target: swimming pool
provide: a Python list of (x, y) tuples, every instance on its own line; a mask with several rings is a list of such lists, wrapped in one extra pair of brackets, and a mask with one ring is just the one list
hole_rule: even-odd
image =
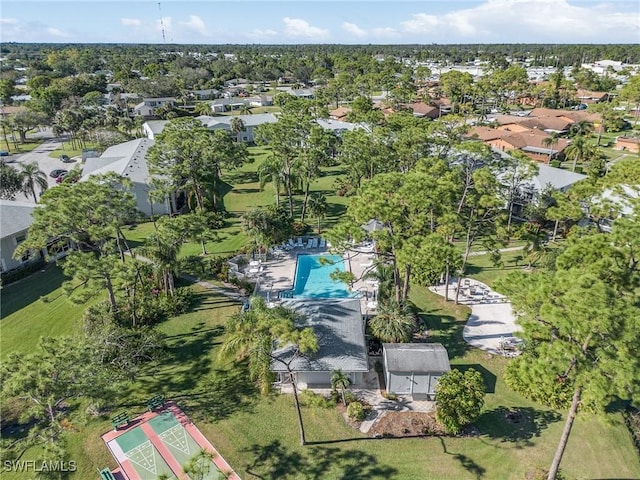
[[(352, 297), (345, 282), (335, 281), (330, 278), (330, 274), (336, 270), (345, 271), (344, 260), (340, 255), (298, 255), (297, 262), (293, 293), (294, 298), (348, 298)], [(321, 262), (321, 258), (331, 263)]]

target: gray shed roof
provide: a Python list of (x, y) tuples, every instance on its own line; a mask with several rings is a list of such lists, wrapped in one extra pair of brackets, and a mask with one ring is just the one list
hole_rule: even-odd
[[(341, 369), (346, 372), (368, 372), (368, 362), (366, 341), (364, 334), (364, 325), (358, 299), (293, 299), (284, 301), (283, 305), (294, 309), (306, 318), (305, 326), (312, 326), (318, 339), (319, 350), (308, 358), (304, 357), (294, 360), (292, 366), (294, 371), (314, 371), (329, 372), (337, 369)], [(284, 359), (290, 358), (292, 353), (290, 347), (283, 347), (274, 353)], [(272, 371), (286, 371), (283, 365), (279, 362), (273, 362)]]
[(414, 372), (418, 373), (437, 372), (445, 372), (450, 370), (450, 365), (447, 352), (443, 345), (438, 343), (384, 343), (383, 346), (385, 363), (387, 371), (394, 372)]
[(83, 176), (81, 180), (86, 180), (89, 176), (109, 173), (114, 172), (127, 178), (134, 182), (145, 184), (149, 182), (150, 176), (147, 165), (146, 158), (147, 151), (154, 143), (154, 141), (146, 138), (142, 138), (112, 146), (105, 150), (101, 156), (87, 159), (83, 169)]
[(28, 229), (31, 225), (33, 221), (32, 214), (37, 205), (33, 203), (0, 199), (0, 238), (5, 238)]

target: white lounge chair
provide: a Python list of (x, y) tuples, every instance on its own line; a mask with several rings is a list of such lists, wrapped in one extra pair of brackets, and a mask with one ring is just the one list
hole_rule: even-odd
[(313, 238), (312, 241), (312, 248), (318, 248), (318, 240), (317, 238)]
[(323, 238), (322, 237), (319, 241), (319, 248), (326, 248), (326, 240)]
[(296, 246), (294, 243), (294, 241), (291, 237), (288, 241), (288, 247), (291, 249), (295, 248)]
[(313, 240), (314, 239), (309, 239), (307, 243), (306, 248), (308, 249), (312, 248)]
[(298, 237), (296, 244), (296, 247), (299, 248), (303, 248), (303, 241), (301, 237)]

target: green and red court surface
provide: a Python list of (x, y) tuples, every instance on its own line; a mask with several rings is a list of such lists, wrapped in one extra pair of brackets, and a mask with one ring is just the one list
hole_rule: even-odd
[(136, 418), (129, 423), (128, 427), (108, 432), (101, 437), (121, 467), (113, 471), (115, 478), (131, 480), (155, 480), (164, 473), (171, 479), (188, 479), (182, 468), (189, 460), (203, 450), (213, 454), (214, 467), (204, 478), (208, 480), (229, 479), (240, 480), (227, 463), (180, 408), (174, 402), (167, 402), (166, 407), (159, 411), (146, 413)]

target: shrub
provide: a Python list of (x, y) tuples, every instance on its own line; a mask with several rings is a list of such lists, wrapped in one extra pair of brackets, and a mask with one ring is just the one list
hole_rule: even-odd
[(385, 391), (384, 396), (385, 399), (394, 401), (398, 400), (398, 396), (395, 394), (387, 392), (386, 393)]
[(334, 407), (336, 403), (330, 398), (326, 398), (322, 395), (314, 392), (310, 390), (303, 390), (300, 394), (301, 399), (303, 403), (310, 407), (326, 408), (330, 408)]
[(558, 160), (553, 160), (550, 162), (550, 166), (556, 168), (560, 168), (561, 166), (561, 162)]
[(363, 421), (365, 417), (365, 410), (363, 404), (356, 401), (349, 404), (347, 408), (347, 415), (351, 420), (356, 421)]
[(173, 297), (169, 295), (163, 295), (159, 297), (159, 303), (162, 310), (167, 316), (174, 316), (188, 311), (192, 304), (195, 296), (190, 287), (180, 287), (177, 288)]
[(311, 228), (308, 224), (300, 222), (294, 222), (293, 225), (293, 234), (294, 236), (298, 236), (303, 235), (307, 233), (311, 230)]
[(24, 278), (41, 269), (45, 266), (46, 262), (42, 259), (39, 259), (25, 264), (15, 269), (6, 272), (2, 272), (0, 276), (0, 285), (7, 285), (11, 283)]
[(180, 270), (196, 276), (204, 273), (204, 267), (203, 258), (198, 255), (191, 255), (186, 257), (180, 261)]
[(348, 405), (352, 403), (357, 402), (358, 399), (353, 392), (346, 390), (344, 395), (345, 401), (347, 404)]
[(485, 386), (481, 373), (473, 369), (469, 369), (463, 373), (456, 369), (452, 369), (441, 377), (438, 381), (436, 399), (436, 418), (444, 427), (447, 433), (458, 435), (463, 427), (478, 418), (484, 404)]

